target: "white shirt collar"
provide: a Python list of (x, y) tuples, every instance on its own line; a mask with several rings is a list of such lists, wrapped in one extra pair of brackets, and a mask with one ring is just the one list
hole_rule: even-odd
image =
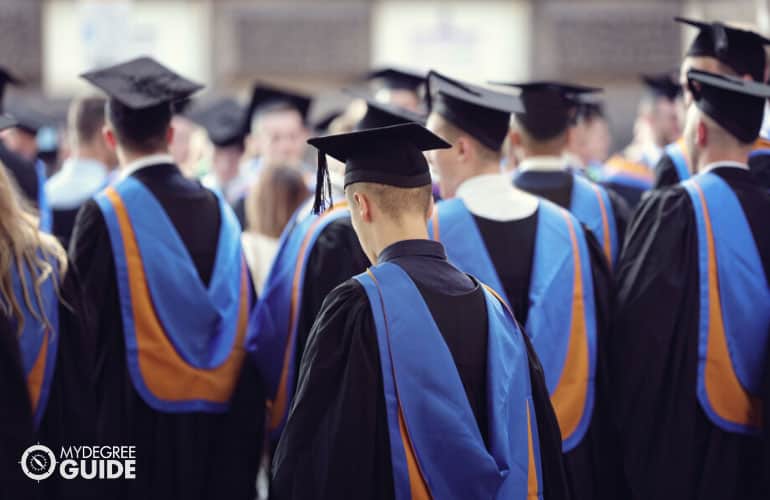
[(522, 219), (533, 214), (537, 210), (538, 204), (537, 198), (514, 187), (510, 176), (502, 174), (485, 174), (469, 178), (459, 186), (456, 192), (456, 196), (461, 199), (472, 214), (488, 219), (502, 222)]
[(748, 165), (744, 163), (729, 161), (723, 161), (711, 163), (705, 166), (701, 171), (701, 173), (707, 172), (716, 168), (721, 168), (725, 167), (732, 168), (736, 168), (745, 170), (749, 170)]
[(519, 172), (524, 172), (529, 170), (534, 171), (559, 171), (566, 170), (567, 164), (564, 157), (552, 156), (531, 156), (521, 161), (518, 167)]
[(175, 164), (173, 157), (169, 154), (165, 153), (160, 153), (142, 157), (122, 167), (120, 171), (120, 180), (124, 179), (131, 175), (137, 171), (150, 166), (161, 164)]

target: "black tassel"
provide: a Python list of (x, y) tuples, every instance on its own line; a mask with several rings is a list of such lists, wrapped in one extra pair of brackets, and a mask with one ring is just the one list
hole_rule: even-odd
[(321, 214), (327, 207), (333, 203), (331, 188), (331, 183), (328, 171), (328, 167), (325, 153), (319, 150), (317, 158), (317, 173), (315, 197), (312, 212), (315, 214)]
[(725, 27), (722, 23), (713, 23), (712, 31), (713, 33), (714, 47), (715, 53), (718, 57), (722, 57), (726, 56), (729, 46), (728, 47), (729, 42)]

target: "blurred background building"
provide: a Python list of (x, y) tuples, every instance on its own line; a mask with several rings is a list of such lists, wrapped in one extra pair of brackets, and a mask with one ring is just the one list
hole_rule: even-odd
[(14, 69), (28, 84), (17, 92), (43, 94), (51, 99), (49, 112), (55, 113), (65, 99), (88, 89), (76, 76), (83, 71), (146, 53), (184, 74), (206, 83), (210, 94), (233, 94), (245, 99), (249, 86), (258, 79), (322, 95), (311, 114), (320, 115), (336, 95), (333, 90), (352, 82), (372, 67), (392, 64), (419, 69), (434, 68), (451, 75), (474, 80), (517, 80), (552, 77), (604, 87), (616, 147), (628, 141), (641, 87), (638, 74), (677, 68), (683, 47), (695, 30), (684, 30), (670, 19), (676, 15), (751, 23), (767, 33), (769, 0), (686, 1), (670, 0), (486, 0), (446, 1), (408, 0), (0, 0), (0, 63)]

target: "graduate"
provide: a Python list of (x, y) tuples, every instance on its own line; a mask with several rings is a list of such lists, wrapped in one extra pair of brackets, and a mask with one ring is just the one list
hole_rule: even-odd
[[(446, 142), (416, 123), (310, 139), (310, 143), (326, 154), (345, 163), (345, 190), (354, 227), (366, 254), (376, 265), (331, 291), (312, 329), (301, 365), (297, 394), (273, 462), (273, 499), (335, 498), (342, 499), (440, 498), (445, 499), (562, 498), (563, 484), (558, 439), (552, 439), (557, 432), (537, 358), (503, 301), (474, 278), (465, 274), (449, 263), (441, 243), (428, 240), (426, 224), (432, 210), (431, 176), (422, 151), (450, 147)], [(544, 435), (538, 432), (540, 425), (551, 429)]]
[(130, 444), (137, 446), (136, 481), (105, 482), (104, 498), (253, 499), (263, 434), (264, 396), (260, 381), (246, 355), (248, 314), (255, 299), (240, 245), (240, 226), (224, 199), (184, 176), (170, 155), (172, 104), (202, 88), (146, 56), (86, 74), (82, 77), (108, 94), (106, 135), (119, 160), (122, 179), (84, 205), (77, 216), (69, 257), (84, 286), (95, 336), (97, 364), (92, 376), (99, 399), (94, 423), (103, 445)]
[(600, 97), (589, 94), (572, 96), (576, 101), (575, 121), (568, 136), (568, 141), (564, 156), (570, 169), (578, 174), (598, 182), (602, 180), (603, 163), (608, 157), (612, 139), (604, 104)]
[(767, 425), (761, 406), (769, 401), (765, 382), (770, 325), (770, 234), (767, 230), (770, 194), (755, 182), (745, 163), (761, 127), (765, 99), (770, 95), (770, 87), (738, 78), (691, 70), (686, 75), (694, 103), (688, 109), (684, 136), (696, 176), (671, 189), (655, 191), (641, 204), (631, 224), (618, 267), (618, 304), (610, 358), (615, 418), (623, 432), (619, 434), (628, 499), (683, 499), (768, 498), (768, 490), (762, 490), (770, 465), (762, 460), (762, 434)]
[(663, 73), (651, 75), (641, 75), (644, 91), (638, 106), (638, 114), (634, 124), (634, 137), (632, 142), (622, 151), (609, 158), (604, 165), (602, 183), (623, 197), (631, 208), (636, 206), (645, 192), (653, 187), (655, 176), (655, 166), (664, 153), (664, 147), (681, 135), (681, 114), (680, 87), (671, 74)]
[(609, 263), (614, 264), (622, 242), (629, 210), (622, 198), (614, 193), (574, 173), (563, 156), (579, 104), (574, 96), (594, 93), (600, 89), (554, 82), (534, 82), (523, 84), (507, 84), (521, 90), (520, 97), (525, 111), (513, 113), (511, 120), (510, 143), (520, 151), (521, 160), (514, 178), (515, 186), (534, 195), (542, 197), (568, 210), (591, 231), (599, 242)]
[[(752, 31), (729, 26), (719, 22), (705, 22), (678, 17), (674, 21), (699, 29), (698, 33), (690, 45), (683, 60), (681, 67), (680, 79), (683, 85), (684, 106), (689, 107), (693, 98), (685, 84), (688, 71), (692, 69), (751, 79), (758, 82), (765, 82), (767, 74), (765, 46), (770, 44), (770, 40)], [(686, 151), (684, 139), (680, 139), (676, 142), (668, 145), (655, 168), (656, 177), (654, 187), (658, 189), (671, 186), (689, 178), (694, 168), (687, 162), (691, 154)]]
[(245, 109), (233, 99), (225, 98), (211, 103), (197, 111), (192, 111), (189, 115), (192, 120), (203, 126), (213, 147), (213, 156), (211, 164), (211, 169), (201, 180), (202, 184), (209, 189), (218, 190), (224, 195), (228, 203), (235, 204), (247, 189), (248, 176), (240, 171), (240, 162), (245, 150), (245, 133), (243, 126), (245, 115)]
[(46, 195), (52, 211), (52, 231), (66, 249), (69, 243), (77, 213), (82, 205), (94, 195), (106, 187), (117, 163), (114, 151), (108, 145), (102, 131), (105, 121), (105, 108), (106, 100), (102, 97), (87, 97), (73, 100), (68, 110), (68, 134), (72, 147), (71, 155), (64, 162), (61, 169), (47, 181), (45, 187)]
[[(332, 159), (326, 176), (326, 168), (320, 170), (317, 184), (329, 190), (330, 196), (335, 203), (321, 214), (312, 213), (313, 204), (318, 208), (322, 200), (316, 199), (299, 209), (283, 234), (252, 323), (254, 341), (250, 347), (263, 378), (267, 382), (269, 415), (268, 428), (272, 444), (277, 443), (289, 410), (297, 381), (297, 373), (305, 348), (308, 335), (325, 298), (337, 285), (366, 270), (370, 262), (361, 248), (352, 226), (349, 212), (344, 197), (344, 166)], [(367, 112), (356, 126), (356, 130), (407, 123), (419, 117), (413, 113), (367, 99)], [(325, 165), (328, 159), (319, 151), (319, 165)]]
[(375, 99), (379, 102), (408, 110), (417, 113), (423, 111), (423, 105), (421, 95), (425, 82), (425, 74), (404, 68), (385, 67), (370, 72), (367, 77), (373, 91)]
[(607, 424), (606, 374), (603, 367), (610, 316), (611, 282), (608, 264), (601, 247), (591, 233), (570, 213), (545, 199), (540, 199), (513, 186), (509, 176), (499, 173), (500, 148), (508, 132), (511, 112), (524, 112), (519, 97), (451, 79), (432, 71), (428, 78), (430, 114), (427, 127), (453, 144), (453, 148), (428, 152), (431, 167), (438, 170), (443, 201), (436, 206), (429, 228), (431, 236), (445, 245), (449, 261), (491, 286), (512, 308), (516, 318), (530, 338), (543, 364), (547, 386), (560, 424), (563, 450), (572, 498), (585, 499), (614, 498), (610, 428)]
[[(92, 359), (83, 321), (81, 301), (76, 282), (68, 273), (66, 252), (53, 237), (39, 231), (37, 218), (23, 209), (23, 202), (6, 171), (0, 168), (0, 224), (2, 228), (0, 260), (0, 391), (5, 399), (0, 408), (0, 497), (10, 498), (85, 498), (74, 482), (60, 481), (55, 476), (41, 485), (23, 475), (19, 460), (26, 448), (39, 442), (56, 449), (62, 445), (94, 440), (90, 433), (93, 404), (88, 385), (88, 372)], [(11, 126), (14, 122), (6, 115), (0, 115), (0, 128)]]

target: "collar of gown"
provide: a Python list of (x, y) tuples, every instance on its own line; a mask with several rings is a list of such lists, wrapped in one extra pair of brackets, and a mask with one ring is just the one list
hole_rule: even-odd
[(504, 222), (521, 219), (530, 216), (537, 210), (538, 201), (536, 197), (514, 187), (509, 176), (502, 174), (486, 174), (473, 177), (462, 183), (457, 189), (456, 196), (461, 199), (472, 214), (495, 221)]

